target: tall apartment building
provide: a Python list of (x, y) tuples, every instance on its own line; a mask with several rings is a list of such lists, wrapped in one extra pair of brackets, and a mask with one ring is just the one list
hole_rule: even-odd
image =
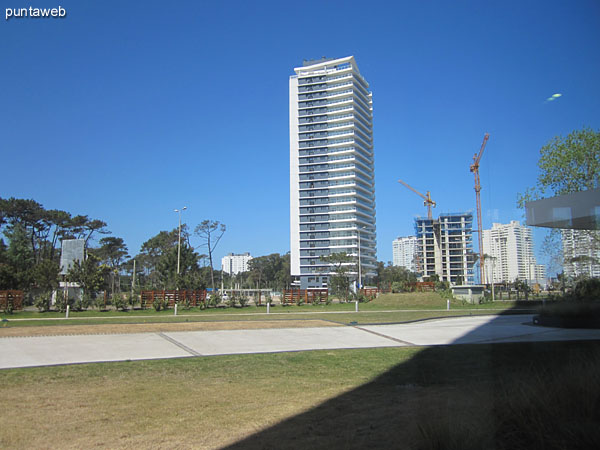
[(326, 59), (304, 62), (303, 66), (295, 68), (289, 82), (290, 156), (290, 215), (291, 275), (299, 278), (301, 288), (314, 288), (326, 285), (333, 269), (331, 265), (321, 261), (320, 257), (336, 253), (343, 253), (353, 256), (355, 262), (349, 264), (352, 276), (357, 277), (357, 263), (360, 255), (363, 284), (376, 272), (376, 241), (373, 142), (372, 121), (372, 96), (369, 85), (360, 73), (353, 56), (337, 59)]
[(447, 281), (454, 285), (459, 284), (474, 284), (474, 264), (472, 236), (472, 230), (473, 218), (472, 213), (449, 213), (440, 215), (438, 219), (430, 219), (423, 217), (415, 218), (415, 227), (417, 243), (416, 258), (418, 272), (425, 278), (437, 274), (441, 281)]
[(411, 236), (407, 237), (399, 237), (393, 241), (393, 265), (396, 266), (403, 267), (413, 272), (417, 271), (415, 259), (417, 244), (417, 240), (416, 236)]
[(248, 262), (253, 259), (250, 253), (237, 254), (231, 253), (222, 258), (222, 271), (231, 275), (236, 275), (239, 273), (248, 271)]
[(538, 264), (534, 255), (532, 232), (530, 228), (520, 225), (519, 221), (512, 221), (508, 224), (493, 223), (491, 229), (483, 230), (483, 253), (490, 256), (485, 263), (485, 283), (513, 282), (518, 279), (532, 284), (537, 283), (546, 286), (546, 267)]
[(564, 260), (563, 266), (564, 274), (571, 277), (585, 276), (594, 277), (600, 277), (600, 232), (596, 231), (580, 230), (570, 230), (564, 229), (562, 233), (563, 256)]

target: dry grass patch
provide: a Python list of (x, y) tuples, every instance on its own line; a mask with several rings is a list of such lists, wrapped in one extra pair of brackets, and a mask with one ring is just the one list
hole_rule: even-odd
[(0, 372), (0, 396), (2, 400), (0, 438), (0, 448), (214, 448), (265, 449), (400, 448), (431, 449), (598, 448), (600, 412), (600, 344), (596, 342), (567, 342), (445, 346), (428, 348), (389, 348), (227, 356), (4, 370)]
[[(246, 355), (161, 361), (149, 361), (10, 370), (0, 371), (0, 395), (3, 400), (0, 435), (0, 448), (88, 448), (97, 446), (111, 448), (217, 448), (244, 438), (317, 405), (325, 400), (342, 394), (368, 380), (413, 352), (398, 353), (392, 360), (385, 361), (380, 354), (370, 355), (366, 352), (334, 352), (330, 351), (265, 355)], [(348, 364), (353, 355), (359, 357), (355, 364)]]
[(0, 337), (15, 337), (61, 335), (106, 334), (119, 334), (153, 332), (194, 331), (264, 329), (342, 326), (340, 324), (322, 320), (289, 320), (242, 321), (182, 322), (163, 323), (109, 324), (40, 326), (0, 328)]

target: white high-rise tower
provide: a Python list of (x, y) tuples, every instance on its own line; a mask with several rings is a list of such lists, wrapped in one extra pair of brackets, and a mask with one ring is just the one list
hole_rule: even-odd
[(514, 282), (516, 280), (521, 280), (531, 284), (538, 283), (545, 286), (546, 282), (545, 266), (538, 265), (534, 253), (532, 230), (516, 221), (512, 221), (508, 224), (493, 223), (491, 229), (483, 230), (483, 242), (484, 254), (489, 255), (486, 259), (486, 283)]
[(299, 278), (301, 289), (327, 286), (328, 277), (334, 270), (331, 265), (321, 261), (320, 257), (336, 253), (351, 255), (353, 261), (349, 263), (350, 277), (357, 279), (359, 258), (363, 285), (376, 273), (376, 243), (372, 112), (372, 96), (368, 84), (359, 71), (353, 56), (337, 59), (326, 59), (305, 62), (302, 67), (295, 68), (295, 75), (290, 77), (290, 203), (291, 275)]

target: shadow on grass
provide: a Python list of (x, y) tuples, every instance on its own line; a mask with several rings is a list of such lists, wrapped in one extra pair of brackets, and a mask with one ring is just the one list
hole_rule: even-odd
[[(600, 341), (530, 342), (487, 344), (471, 342), (485, 342), (486, 338), (503, 336), (509, 311), (454, 341), (464, 345), (425, 347), (412, 358), (363, 385), (235, 443), (227, 449), (331, 448), (500, 449), (561, 449), (600, 448)], [(530, 321), (530, 316), (523, 316), (523, 322)]]

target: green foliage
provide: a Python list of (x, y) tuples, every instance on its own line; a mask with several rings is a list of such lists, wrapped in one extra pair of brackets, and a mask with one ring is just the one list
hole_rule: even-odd
[(354, 268), (354, 261), (353, 257), (345, 253), (333, 253), (327, 256), (323, 256), (319, 259), (325, 263), (330, 264), (334, 274), (330, 278), (329, 286), (333, 294), (337, 296), (342, 301), (347, 301), (350, 296), (350, 283), (349, 274)]
[(104, 297), (104, 295), (100, 296), (96, 296), (94, 300), (93, 301), (93, 305), (100, 310), (104, 309), (106, 307)]
[(365, 295), (364, 293), (360, 292), (356, 295), (355, 299), (359, 301), (359, 303), (366, 303), (370, 302), (370, 298)]
[(587, 302), (600, 301), (600, 278), (590, 278), (581, 280), (576, 284), (572, 294), (577, 300)]
[(438, 281), (436, 282), (435, 283), (435, 290), (447, 291), (450, 290), (450, 283), (447, 281)]
[(28, 290), (33, 282), (32, 270), (35, 263), (35, 255), (31, 247), (31, 238), (28, 234), (26, 227), (19, 223), (15, 223), (7, 228), (4, 233), (7, 237), (9, 242), (8, 248), (4, 251), (4, 257), (5, 261), (4, 266), (0, 272), (0, 289), (15, 289)]
[(13, 314), (14, 308), (14, 304), (13, 306), (12, 300), (8, 300), (5, 304), (4, 307), (3, 312), (7, 314)]
[(539, 173), (536, 186), (523, 195), (519, 195), (519, 206), (524, 207), (525, 200), (533, 200), (549, 192), (550, 196), (577, 192), (598, 187), (600, 179), (600, 131), (594, 131), (588, 127), (571, 132), (566, 138), (559, 136), (554, 138), (540, 150), (540, 158), (538, 162)]
[(249, 301), (249, 298), (243, 295), (239, 297), (239, 303), (242, 308), (248, 305)]
[(231, 294), (226, 301), (227, 305), (230, 307), (235, 307), (237, 300), (236, 296), (233, 294)]
[(175, 289), (204, 289), (210, 282), (210, 269), (203, 270), (198, 267), (199, 256), (189, 244), (190, 235), (187, 226), (183, 223), (181, 231), (180, 274), (177, 276), (177, 262), (179, 229), (175, 228), (171, 232), (163, 231), (142, 244), (141, 252), (136, 257), (139, 272), (138, 277), (139, 282), (148, 288)]
[(47, 291), (37, 295), (34, 301), (34, 306), (41, 312), (46, 312), (50, 310), (50, 306), (52, 295), (52, 293)]
[(374, 281), (379, 286), (392, 286), (392, 291), (394, 288), (394, 283), (401, 283), (396, 285), (397, 292), (408, 292), (408, 286), (417, 282), (417, 274), (414, 273), (403, 267), (394, 266), (389, 263), (386, 267), (383, 262), (377, 262), (377, 275)]
[(397, 293), (412, 292), (414, 289), (414, 284), (408, 281), (404, 280), (402, 281), (396, 281), (392, 282), (391, 287), (391, 289), (393, 293)]
[(55, 305), (54, 304), (55, 308), (58, 312), (64, 313), (67, 309), (67, 305), (71, 305), (71, 307), (74, 303), (74, 299), (70, 298), (65, 298), (62, 292), (58, 291), (56, 296)]
[[(594, 131), (588, 127), (571, 132), (567, 137), (557, 136), (541, 148), (538, 163), (539, 171), (535, 186), (529, 188), (523, 193), (517, 194), (517, 207), (525, 208), (525, 203), (543, 198), (572, 193), (600, 187), (600, 131)], [(546, 238), (543, 247), (543, 252), (549, 260), (551, 269), (558, 270), (562, 264), (563, 257), (560, 242), (560, 231), (552, 230)]]
[[(270, 304), (272, 305), (273, 300), (271, 294), (267, 292), (264, 297), (264, 300), (265, 304)], [(256, 306), (258, 306), (258, 300), (256, 303)]]
[(36, 287), (45, 291), (53, 291), (59, 287), (60, 266), (58, 262), (46, 259), (44, 259), (32, 268), (31, 274), (32, 276), (32, 280)]
[(92, 304), (93, 300), (93, 299), (89, 294), (85, 293), (83, 293), (80, 298), (76, 299), (73, 305), (76, 310), (80, 311), (87, 310), (88, 307)]
[[(27, 239), (21, 242), (26, 246), (18, 251), (22, 253), (25, 248), (32, 260), (22, 260), (23, 263), (28, 262), (27, 269), (31, 269), (41, 261), (46, 260), (55, 261), (58, 256), (61, 239), (73, 238), (84, 239), (86, 246), (91, 238), (95, 233), (107, 234), (105, 222), (98, 220), (93, 220), (83, 215), (71, 216), (68, 212), (57, 210), (47, 210), (40, 204), (33, 200), (20, 199), (14, 198), (4, 199), (0, 198), (0, 229), (11, 242), (11, 234), (17, 229), (21, 229)], [(24, 274), (19, 267), (13, 267), (14, 273)]]
[(516, 290), (517, 294), (517, 299), (518, 301), (520, 297), (519, 293), (523, 293), (527, 301), (529, 298), (529, 293), (531, 292), (531, 288), (529, 286), (525, 281), (517, 279), (513, 283), (513, 288)]
[(112, 298), (112, 303), (118, 311), (119, 310), (126, 311), (128, 308), (128, 303), (119, 293)]
[(127, 296), (127, 302), (130, 306), (133, 309), (138, 302), (139, 304), (139, 294), (138, 294), (134, 292), (133, 294), (129, 293)]
[(153, 307), (157, 312), (162, 310), (166, 308), (167, 305), (164, 303), (166, 303), (163, 299), (157, 298), (155, 298), (153, 303)]
[(259, 288), (266, 287), (281, 291), (285, 289), (291, 284), (292, 280), (290, 273), (290, 253), (283, 255), (274, 253), (269, 255), (256, 257), (249, 261), (248, 266), (249, 269), (247, 279), (247, 283), (248, 287), (258, 286)]
[(210, 306), (217, 307), (221, 302), (221, 296), (218, 292), (214, 292), (214, 291), (210, 294), (210, 298), (208, 300), (208, 305)]
[(68, 281), (78, 283), (84, 293), (92, 297), (93, 297), (106, 286), (106, 279), (111, 272), (111, 268), (105, 265), (99, 265), (99, 258), (90, 253), (87, 258), (82, 262), (76, 260), (73, 265), (69, 270), (67, 276)]

